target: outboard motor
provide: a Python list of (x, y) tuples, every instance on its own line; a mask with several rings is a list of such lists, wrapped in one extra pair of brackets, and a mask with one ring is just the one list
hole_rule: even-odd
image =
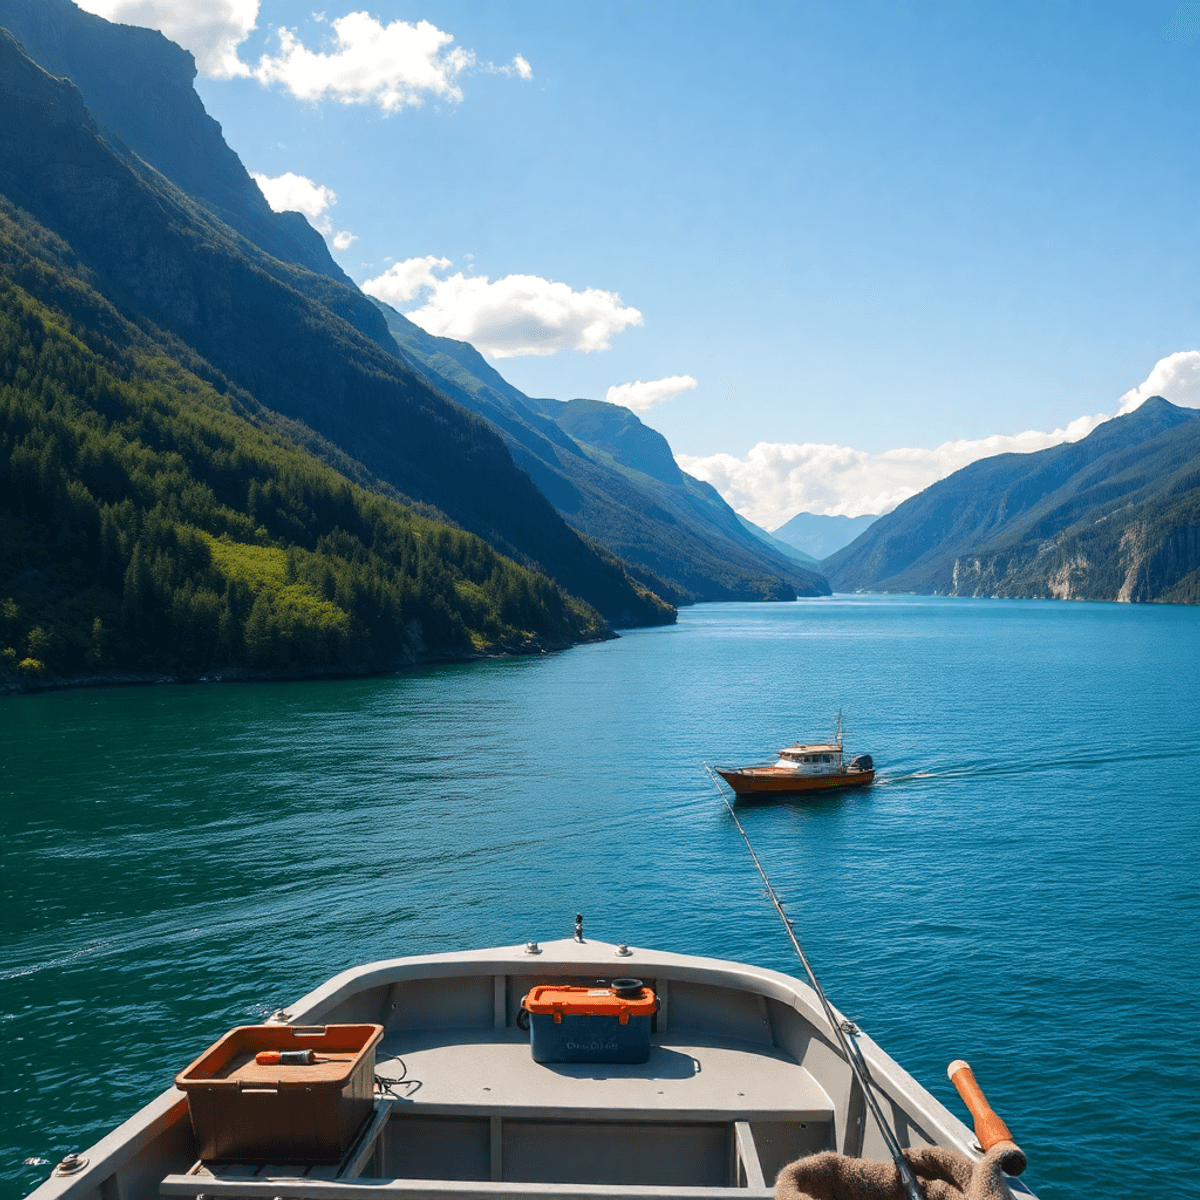
[(867, 754), (854, 757), (850, 764), (850, 769), (868, 771), (873, 770), (873, 760), (872, 756)]

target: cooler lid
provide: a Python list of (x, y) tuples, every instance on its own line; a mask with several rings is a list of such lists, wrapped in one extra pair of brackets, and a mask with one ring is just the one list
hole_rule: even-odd
[[(620, 1016), (651, 1016), (657, 1010), (657, 999), (653, 990), (643, 986), (632, 995), (619, 995), (612, 986), (585, 987), (581, 986), (539, 985), (531, 989), (522, 1002), (525, 1009), (531, 1013), (542, 1014), (559, 1013), (575, 1015)], [(626, 992), (633, 989), (619, 989)]]

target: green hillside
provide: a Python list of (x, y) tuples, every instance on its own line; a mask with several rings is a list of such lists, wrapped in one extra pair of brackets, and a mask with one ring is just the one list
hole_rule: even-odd
[(478, 537), (416, 514), (392, 500), (357, 486), (300, 448), (264, 414), (244, 391), (197, 375), (193, 355), (153, 329), (133, 326), (90, 286), (71, 249), (10, 205), (0, 203), (0, 675), (9, 684), (77, 675), (196, 674), (239, 667), (262, 673), (313, 673), (376, 669), (424, 658), (562, 645), (607, 634), (601, 617), (546, 578), (504, 559)]

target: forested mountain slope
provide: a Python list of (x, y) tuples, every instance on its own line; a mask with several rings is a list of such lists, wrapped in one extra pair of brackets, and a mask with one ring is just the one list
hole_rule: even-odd
[(191, 675), (234, 668), (277, 674), (377, 670), (425, 658), (564, 645), (607, 632), (601, 617), (545, 579), (501, 557), (478, 537), (416, 515), (389, 498), (363, 490), (294, 444), (253, 401), (168, 337), (128, 322), (94, 288), (69, 246), (0, 199), (0, 689), (72, 676)]
[(859, 538), (822, 564), (836, 590), (876, 591), (1200, 603), (1200, 414), (1154, 396), (1133, 412), (1102, 424), (1083, 440), (1030, 454), (1008, 454), (978, 461), (935, 484), (874, 523)]
[(580, 539), (514, 462), (503, 442), (484, 422), (448, 400), (400, 361), (380, 316), (360, 292), (304, 268), (281, 262), (246, 240), (133, 155), (115, 148), (99, 133), (73, 84), (52, 77), (27, 58), (7, 34), (0, 34), (0, 191), (65, 240), (92, 274), (89, 282), (121, 313), (169, 332), (197, 353), (196, 371), (244, 390), (260, 405), (304, 424), (403, 497), (430, 505), (535, 571), (544, 571), (620, 626), (674, 619), (671, 609), (629, 578), (616, 560)]
[(619, 555), (648, 586), (677, 603), (695, 600), (778, 599), (828, 594), (828, 585), (814, 567), (778, 550), (749, 532), (715, 489), (679, 470), (666, 440), (625, 407), (582, 398), (566, 402), (528, 398), (496, 372), (472, 346), (426, 333), (387, 305), (377, 301), (405, 358), (445, 393), (491, 422), (505, 437), (516, 462), (523, 467), (571, 525)]

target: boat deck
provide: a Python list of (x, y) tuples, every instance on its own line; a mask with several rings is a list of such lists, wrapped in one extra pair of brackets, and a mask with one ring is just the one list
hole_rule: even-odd
[(390, 1095), (381, 1101), (373, 1127), (342, 1166), (312, 1169), (266, 1164), (200, 1165), (162, 1181), (161, 1195), (190, 1197), (325, 1196), (357, 1200), (360, 1188), (379, 1189), (380, 1182), (358, 1183), (365, 1172), (405, 1197), (504, 1195), (511, 1185), (540, 1185), (546, 1196), (578, 1195), (580, 1187), (631, 1189), (629, 1195), (657, 1195), (764, 1196), (779, 1167), (793, 1158), (834, 1145), (834, 1104), (810, 1072), (773, 1046), (689, 1037), (653, 1039), (650, 1059), (644, 1064), (539, 1064), (531, 1058), (527, 1034), (508, 1029), (391, 1033), (379, 1046), (375, 1075), (388, 1083)]
[(404, 1078), (392, 1091), (398, 1097), (396, 1115), (411, 1111), (447, 1115), (475, 1113), (504, 1116), (608, 1119), (635, 1115), (642, 1120), (726, 1119), (732, 1110), (745, 1119), (772, 1119), (831, 1123), (834, 1104), (809, 1072), (782, 1053), (761, 1046), (694, 1039), (654, 1039), (650, 1060), (643, 1064), (538, 1064), (530, 1055), (528, 1036), (517, 1030), (502, 1030), (482, 1041), (474, 1030), (460, 1042), (448, 1042), (444, 1032), (436, 1037), (396, 1034), (385, 1037), (378, 1051), (376, 1073), (382, 1079)]

